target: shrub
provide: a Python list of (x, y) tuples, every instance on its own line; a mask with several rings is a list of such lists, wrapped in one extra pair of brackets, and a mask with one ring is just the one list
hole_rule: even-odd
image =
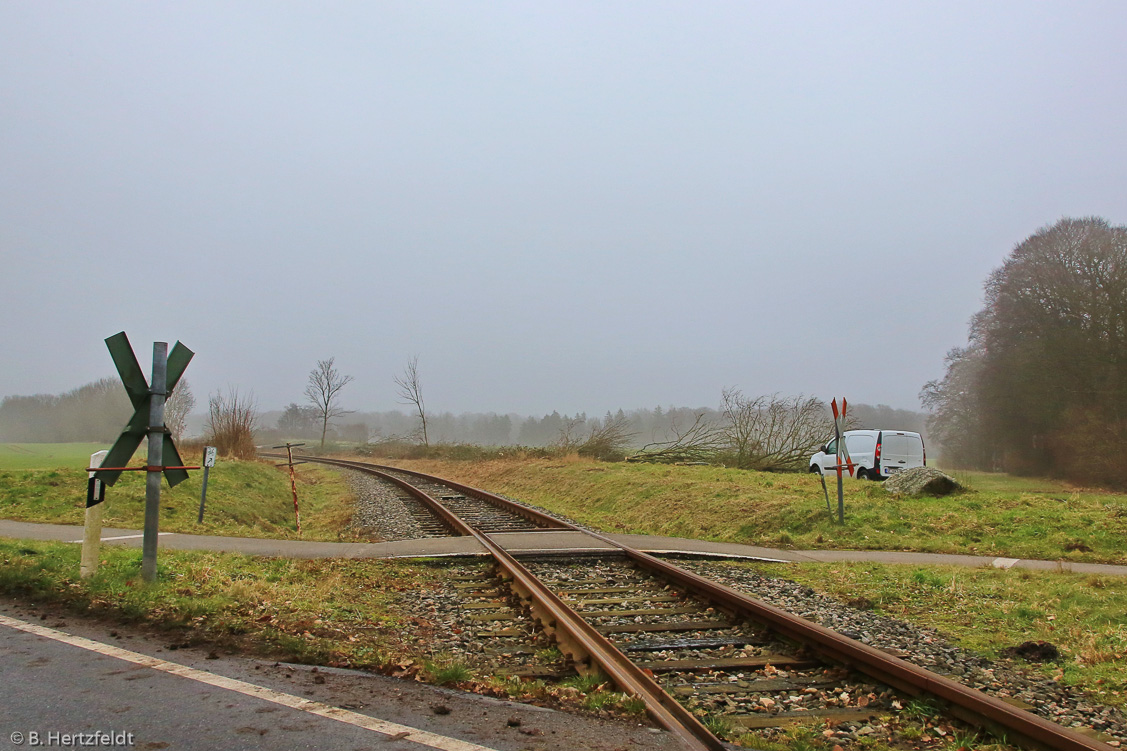
[(226, 394), (217, 392), (209, 397), (209, 417), (207, 433), (205, 439), (209, 444), (216, 447), (220, 455), (242, 459), (253, 459), (256, 455), (254, 433), (258, 418), (257, 405), (252, 395), (241, 395), (237, 388), (230, 387)]

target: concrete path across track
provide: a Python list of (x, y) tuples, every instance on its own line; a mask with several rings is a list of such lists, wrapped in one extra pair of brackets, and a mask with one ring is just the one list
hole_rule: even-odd
[[(785, 550), (730, 543), (642, 535), (614, 534), (607, 537), (646, 552), (785, 562), (865, 561), (913, 565), (952, 565), (972, 567), (1016, 568), (1127, 576), (1127, 565), (1031, 560), (985, 556), (879, 551), (823, 550)], [(160, 546), (170, 549), (192, 549), (242, 553), (250, 555), (303, 558), (335, 557), (352, 558), (392, 558), (485, 555), (476, 541), (465, 536), (376, 543), (344, 543), (198, 535), (165, 532), (160, 534)], [(494, 534), (493, 538), (511, 553), (520, 554), (580, 549), (595, 551), (609, 548), (604, 544), (573, 532), (508, 533)], [(84, 530), (79, 526), (44, 524), (0, 520), (0, 537), (75, 542), (81, 542)], [(141, 547), (141, 531), (105, 528), (102, 537), (104, 543)]]

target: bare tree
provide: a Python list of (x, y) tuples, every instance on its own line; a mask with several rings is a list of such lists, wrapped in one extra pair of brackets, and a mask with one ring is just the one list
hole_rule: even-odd
[(196, 400), (187, 380), (182, 378), (168, 397), (165, 404), (165, 423), (174, 439), (178, 441), (182, 438), (186, 425), (187, 419), (196, 404)]
[(639, 461), (659, 463), (710, 462), (715, 461), (717, 454), (728, 444), (724, 430), (708, 419), (705, 413), (697, 414), (695, 421), (688, 429), (681, 431), (675, 420), (672, 426), (674, 439), (646, 444), (633, 456), (628, 457), (628, 461)]
[(630, 421), (624, 416), (613, 418), (609, 414), (602, 425), (597, 424), (591, 428), (587, 438), (577, 449), (577, 453), (581, 456), (587, 456), (606, 461), (619, 461), (625, 459), (625, 452), (636, 432), (631, 429)]
[(740, 467), (770, 471), (803, 468), (808, 457), (824, 439), (826, 408), (822, 401), (814, 397), (781, 397), (777, 394), (749, 398), (736, 388), (727, 388), (722, 391), (722, 412), (728, 420), (724, 430), (735, 465)]
[(414, 355), (408, 362), (402, 375), (394, 378), (401, 404), (413, 406), (420, 422), (419, 432), (421, 435), (424, 446), (430, 447), (427, 429), (427, 414), (421, 390), (421, 382), (418, 370), (418, 356)]
[(209, 413), (207, 442), (216, 447), (221, 455), (245, 459), (249, 459), (255, 456), (254, 432), (257, 426), (258, 414), (257, 404), (252, 394), (243, 395), (234, 387), (228, 387), (227, 393), (217, 392), (209, 396)]
[(353, 380), (353, 376), (340, 374), (334, 367), (335, 358), (317, 361), (317, 366), (310, 372), (307, 386), (304, 393), (315, 410), (322, 424), (322, 430), (320, 448), (324, 449), (327, 429), (333, 419), (351, 413), (351, 410), (344, 410), (339, 407), (339, 393), (347, 384)]
[(586, 423), (586, 417), (577, 415), (571, 419), (565, 415), (563, 422), (558, 431), (557, 438), (550, 444), (562, 455), (566, 455), (576, 451), (581, 444), (579, 429)]

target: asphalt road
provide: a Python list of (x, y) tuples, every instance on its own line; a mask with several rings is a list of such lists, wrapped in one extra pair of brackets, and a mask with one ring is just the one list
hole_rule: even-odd
[(565, 749), (668, 751), (677, 747), (667, 734), (632, 723), (599, 720), (353, 671), (288, 665), (187, 648), (170, 649), (169, 638), (82, 620), (47, 609), (0, 600), (0, 749), (33, 748), (83, 748), (83, 742), (96, 741), (101, 748), (169, 749), (331, 749), (339, 751), (354, 749), (477, 751), (541, 751)]
[[(740, 544), (644, 535), (614, 534), (607, 536), (616, 541), (653, 554), (682, 554), (788, 562), (862, 561), (914, 565), (947, 565), (1058, 571), (1127, 577), (1127, 565), (1020, 559), (987, 556), (889, 551), (815, 550), (784, 550)], [(339, 557), (369, 557), (384, 558), (484, 555), (484, 549), (470, 537), (450, 537), (378, 543), (343, 543), (212, 536), (161, 532), (159, 539), (160, 548), (226, 551), (255, 555), (301, 558)], [(571, 531), (543, 532), (529, 533), (503, 533), (491, 535), (495, 541), (514, 554), (582, 549), (597, 550), (610, 547)], [(79, 526), (45, 524), (0, 520), (0, 537), (81, 542), (84, 530)], [(143, 539), (140, 530), (103, 529), (102, 543), (140, 547)]]

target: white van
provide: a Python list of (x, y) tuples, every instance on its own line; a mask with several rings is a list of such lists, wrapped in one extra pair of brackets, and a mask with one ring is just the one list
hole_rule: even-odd
[[(926, 453), (921, 434), (914, 432), (887, 430), (851, 430), (842, 434), (855, 469), (855, 476), (859, 479), (885, 479), (899, 471), (926, 465)], [(809, 473), (833, 473), (837, 461), (835, 440), (831, 440), (827, 445), (821, 447), (821, 451), (813, 455), (810, 460)]]

